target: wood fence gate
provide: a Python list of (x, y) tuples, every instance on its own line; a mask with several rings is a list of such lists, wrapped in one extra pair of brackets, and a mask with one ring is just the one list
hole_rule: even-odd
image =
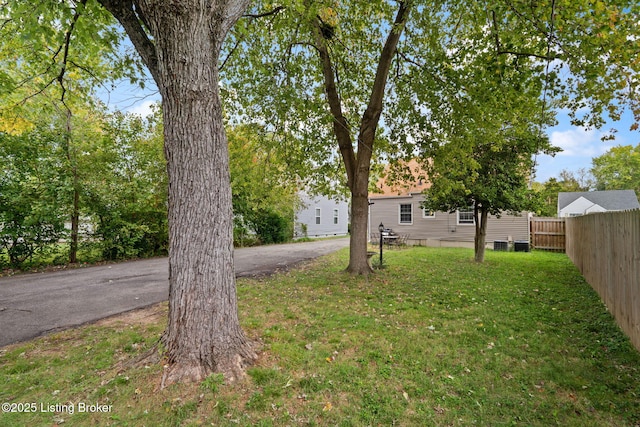
[(565, 252), (566, 243), (565, 234), (565, 220), (562, 218), (548, 218), (532, 217), (530, 223), (531, 240), (533, 249), (557, 252)]

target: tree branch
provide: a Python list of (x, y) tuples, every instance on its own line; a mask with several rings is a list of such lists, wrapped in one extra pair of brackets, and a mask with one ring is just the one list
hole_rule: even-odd
[[(567, 55), (570, 55), (557, 37), (555, 37), (552, 30), (550, 31), (534, 19), (529, 17), (516, 9), (516, 7), (510, 2), (512, 1), (507, 0), (506, 3), (510, 10), (517, 16), (526, 22), (532, 25), (535, 30), (544, 35), (547, 39), (548, 46), (550, 46), (552, 42), (556, 46), (563, 52)], [(539, 57), (540, 59), (549, 60), (560, 59), (560, 56), (552, 56), (548, 55), (545, 57)], [(552, 6), (552, 20), (555, 7), (555, 2)], [(531, 15), (534, 16), (533, 12)]]
[[(55, 63), (55, 59), (62, 49), (63, 55), (61, 68), (59, 73), (56, 79), (59, 83), (62, 91), (60, 98), (61, 103), (66, 106), (65, 99), (66, 89), (64, 85), (64, 77), (66, 72), (67, 64), (69, 53), (71, 37), (76, 24), (81, 15), (80, 11), (76, 6), (76, 9), (70, 25), (65, 34), (65, 38), (63, 44), (54, 55), (52, 63)], [(86, 0), (83, 0), (79, 3), (84, 7), (86, 4)]]
[[(383, 99), (386, 86), (392, 61), (397, 49), (397, 46), (411, 10), (411, 1), (403, 1), (399, 3), (399, 8), (394, 22), (390, 30), (382, 50), (378, 64), (372, 90), (367, 108), (363, 115), (358, 140), (358, 152), (360, 164), (366, 163), (368, 166), (372, 152), (372, 146), (382, 110)], [(365, 157), (360, 158), (365, 151), (369, 153)]]
[(316, 43), (316, 47), (319, 54), (324, 80), (325, 91), (333, 119), (333, 125), (339, 148), (344, 162), (347, 175), (347, 185), (353, 191), (356, 172), (356, 159), (349, 125), (342, 111), (341, 100), (337, 88), (335, 80), (334, 69), (329, 53), (327, 41), (323, 36), (320, 20), (314, 20), (313, 26), (315, 33)]
[(270, 11), (259, 14), (243, 14), (242, 17), (245, 18), (252, 18), (256, 19), (265, 17), (275, 15), (282, 11), (286, 9), (286, 7), (284, 6), (279, 6), (274, 9)]
[(239, 46), (240, 44), (244, 39), (244, 37), (239, 37), (236, 42), (232, 48), (226, 56), (219, 67), (219, 71), (222, 71), (228, 61), (232, 56)]
[(140, 15), (135, 11), (140, 9), (136, 8), (133, 0), (98, 0), (120, 23), (124, 28), (130, 39), (156, 82), (160, 81), (156, 48), (154, 44), (141, 24), (146, 22), (146, 17)]
[(519, 57), (530, 57), (539, 59), (547, 61), (552, 61), (561, 57), (557, 55), (551, 55), (550, 48), (552, 32), (548, 37), (547, 51), (545, 55), (528, 52), (520, 52), (503, 49), (500, 40), (498, 24), (496, 16), (495, 11), (491, 11), (492, 16), (492, 20), (494, 31), (494, 36), (496, 47), (496, 55), (513, 55)]

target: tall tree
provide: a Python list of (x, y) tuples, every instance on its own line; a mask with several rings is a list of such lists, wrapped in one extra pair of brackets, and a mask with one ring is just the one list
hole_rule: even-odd
[(178, 3), (159, 0), (98, 0), (123, 26), (159, 88), (162, 98), (165, 147), (169, 184), (168, 202), (169, 242), (169, 322), (162, 339), (169, 365), (164, 375), (163, 385), (184, 380), (200, 381), (214, 371), (224, 373), (230, 381), (243, 376), (245, 364), (256, 359), (254, 348), (239, 325), (233, 259), (233, 223), (229, 168), (229, 158), (218, 85), (219, 80), (218, 67), (219, 55), (225, 36), (248, 5), (248, 0), (184, 1)]
[[(541, 113), (546, 113), (539, 97), (539, 83), (522, 63), (523, 72), (507, 66), (497, 72), (489, 68), (481, 82), (467, 81), (464, 86), (465, 90), (450, 98), (441, 99), (451, 108), (456, 119), (446, 127), (438, 127), (447, 120), (434, 113), (428, 116), (438, 124), (430, 132), (430, 138), (417, 141), (424, 159), (424, 169), (432, 185), (425, 192), (425, 208), (435, 211), (472, 211), (475, 225), (475, 261), (483, 263), (489, 214), (499, 216), (506, 212), (519, 214), (523, 211), (536, 209), (537, 199), (529, 188), (529, 180), (534, 164), (533, 156), (539, 153), (552, 154), (556, 152), (540, 128)], [(483, 67), (471, 74), (481, 73)]]
[[(311, 164), (318, 172), (316, 177), (335, 177), (336, 150), (326, 143), (329, 138), (336, 141), (346, 180), (345, 184), (351, 196), (351, 224), (349, 272), (355, 274), (368, 274), (372, 271), (366, 255), (369, 181), (371, 166), (379, 142), (378, 133), (389, 75), (397, 47), (415, 4), (413, 0), (394, 2), (343, 2), (329, 0), (323, 1), (288, 2), (283, 5), (261, 12), (258, 7), (249, 17), (263, 17), (263, 21), (247, 20), (244, 27), (240, 27), (229, 44), (229, 55), (223, 71), (235, 90), (243, 94), (239, 98), (245, 109), (275, 127), (293, 131), (306, 146), (304, 150), (312, 159)], [(245, 40), (250, 32), (253, 41)], [(246, 78), (254, 80), (251, 85)], [(336, 182), (345, 178), (334, 178)]]
[[(247, 0), (225, 0), (168, 2), (159, 0), (67, 0), (69, 1), (28, 3), (12, 0), (3, 14), (9, 15), (2, 26), (3, 37), (17, 31), (20, 37), (12, 36), (11, 42), (36, 48), (20, 50), (24, 55), (12, 63), (9, 55), (0, 59), (20, 69), (7, 78), (4, 74), (0, 78), (3, 87), (18, 87), (14, 74), (26, 76), (22, 81), (34, 82), (41, 90), (57, 85), (63, 95), (73, 89), (69, 78), (73, 72), (86, 76), (84, 82), (104, 81), (105, 75), (96, 71), (111, 69), (120, 74), (135, 62), (119, 53), (119, 39), (111, 14), (122, 26), (161, 92), (168, 178), (169, 266), (169, 321), (162, 339), (169, 367), (164, 374), (163, 385), (182, 380), (201, 380), (214, 371), (221, 372), (230, 380), (242, 377), (244, 365), (256, 359), (255, 348), (239, 326), (233, 260), (232, 215), (228, 152), (219, 93), (218, 59), (224, 37), (249, 4)], [(111, 61), (109, 55), (116, 59), (113, 63), (122, 65), (121, 70), (98, 66)], [(50, 39), (52, 47), (39, 45), (43, 39)]]
[(12, 1), (5, 3), (6, 7), (0, 15), (0, 31), (2, 35), (0, 46), (0, 62), (3, 70), (0, 74), (0, 119), (9, 124), (29, 123), (42, 117), (42, 112), (47, 111), (64, 137), (64, 156), (66, 160), (66, 171), (72, 178), (69, 188), (69, 217), (71, 225), (69, 259), (72, 263), (76, 261), (78, 241), (80, 179), (78, 175), (77, 154), (76, 146), (82, 142), (75, 139), (73, 114), (84, 109), (91, 103), (90, 95), (92, 88), (110, 78), (132, 76), (137, 64), (129, 56), (120, 52), (118, 48), (123, 36), (114, 30), (112, 17), (95, 2), (60, 2), (55, 5), (45, 2), (29, 3)]
[[(592, 3), (555, 0), (551, 2), (461, 2), (457, 5), (450, 4), (443, 25), (420, 36), (439, 40), (431, 49), (422, 51), (419, 43), (403, 45), (402, 55), (418, 66), (407, 69), (404, 83), (414, 89), (398, 91), (398, 109), (413, 110), (407, 119), (393, 121), (396, 139), (417, 140), (429, 160), (424, 163), (434, 186), (428, 191), (427, 205), (449, 209), (472, 207), (476, 218), (476, 260), (482, 261), (484, 217), (489, 213), (525, 207), (529, 192), (526, 186), (527, 176), (534, 172), (532, 155), (552, 149), (542, 134), (543, 128), (554, 120), (546, 111), (552, 107), (564, 107), (570, 110), (575, 123), (601, 126), (604, 111), (616, 120), (622, 108), (631, 108), (637, 116), (640, 112), (635, 86), (638, 64), (630, 59), (638, 43), (638, 5), (627, 2)], [(579, 117), (580, 109), (587, 112)]]

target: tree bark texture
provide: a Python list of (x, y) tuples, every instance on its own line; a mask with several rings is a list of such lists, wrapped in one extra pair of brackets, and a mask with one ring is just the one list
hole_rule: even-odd
[(351, 193), (351, 217), (350, 258), (347, 270), (350, 274), (367, 275), (372, 272), (367, 255), (368, 219), (368, 190), (371, 162), (376, 131), (382, 111), (385, 90), (391, 64), (399, 40), (410, 13), (410, 2), (399, 2), (399, 8), (393, 25), (383, 46), (377, 66), (375, 77), (368, 104), (360, 122), (360, 127), (357, 140), (357, 153), (354, 147), (348, 123), (342, 112), (342, 104), (336, 84), (335, 73), (327, 43), (323, 35), (320, 21), (316, 22), (315, 31), (316, 46), (319, 54), (322, 69), (327, 100), (334, 122), (334, 131), (347, 173), (347, 184)]
[[(163, 377), (163, 387), (178, 381), (200, 381), (213, 372), (222, 372), (229, 382), (243, 377), (245, 366), (256, 358), (255, 350), (241, 328), (238, 320), (233, 252), (233, 231), (228, 149), (219, 94), (218, 57), (224, 37), (248, 4), (247, 0), (188, 1), (140, 0), (136, 9), (152, 36), (155, 52), (144, 54), (154, 59), (148, 64), (155, 79), (162, 95), (165, 145), (169, 183), (168, 221), (169, 225), (169, 318), (163, 341), (169, 366)], [(147, 49), (146, 42), (140, 48), (132, 36), (136, 48)], [(115, 8), (119, 2), (104, 2)]]

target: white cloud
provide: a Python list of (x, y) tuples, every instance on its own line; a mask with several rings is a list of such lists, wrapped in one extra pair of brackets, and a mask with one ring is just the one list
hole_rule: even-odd
[(147, 117), (148, 115), (152, 114), (152, 106), (158, 102), (155, 100), (147, 100), (140, 102), (125, 110), (130, 113), (139, 115), (143, 117)]
[(570, 156), (593, 157), (601, 155), (609, 149), (611, 145), (600, 140), (604, 133), (594, 129), (589, 130), (581, 127), (576, 127), (565, 130), (551, 132), (550, 137), (552, 145), (557, 146), (564, 150), (557, 155), (562, 156)]

